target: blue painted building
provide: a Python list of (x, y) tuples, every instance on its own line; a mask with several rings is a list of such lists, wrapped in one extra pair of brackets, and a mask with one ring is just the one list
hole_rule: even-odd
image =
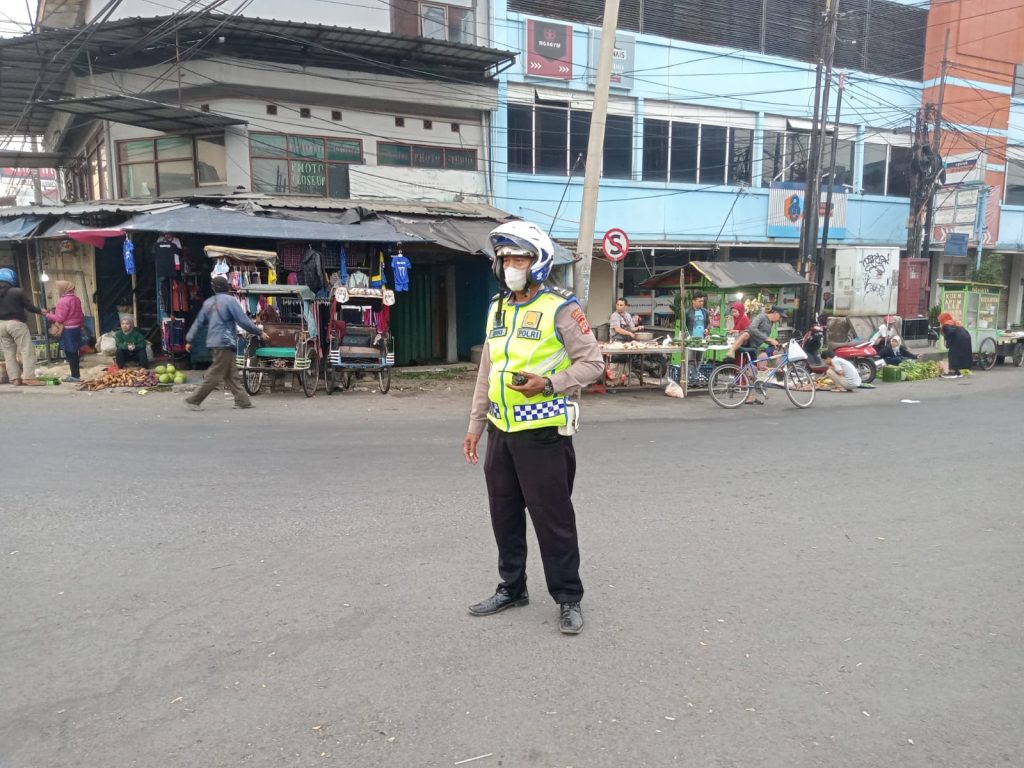
[[(654, 272), (700, 258), (796, 261), (797, 227), (785, 220), (785, 190), (772, 191), (787, 182), (803, 187), (814, 97), (810, 4), (771, 0), (734, 0), (627, 3), (622, 4), (604, 153), (595, 254), (603, 231), (618, 226), (629, 232), (633, 248), (614, 290), (607, 263), (596, 260), (591, 294), (594, 319), (599, 319), (614, 292), (632, 293), (635, 283)], [(597, 50), (603, 2), (559, 3), (548, 0), (492, 0), (494, 45), (523, 52), (502, 78), (493, 128), (495, 205), (549, 227), (556, 238), (575, 246)], [(836, 165), (837, 215), (830, 240), (836, 245), (899, 246), (906, 243), (911, 119), (920, 106), (927, 11), (919, 3), (851, 2), (838, 32), (837, 71), (846, 73)]]

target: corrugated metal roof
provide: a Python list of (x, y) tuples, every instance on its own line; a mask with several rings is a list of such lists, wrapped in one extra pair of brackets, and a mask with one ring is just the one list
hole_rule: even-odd
[(385, 32), (203, 12), (114, 20), (84, 27), (51, 29), (17, 37), (0, 39), (0, 69), (3, 73), (3, 86), (0, 90), (0, 134), (43, 134), (52, 115), (53, 108), (29, 102), (70, 98), (77, 95), (66, 90), (70, 74), (88, 78), (91, 74), (164, 65), (184, 49), (192, 59), (215, 57), (398, 75), (406, 77), (462, 83), (491, 81), (497, 69), (515, 60), (516, 52), (423, 38), (408, 38)]
[(513, 218), (511, 214), (485, 203), (465, 202), (427, 202), (404, 200), (334, 199), (315, 196), (289, 195), (268, 195), (257, 192), (225, 196), (210, 196), (205, 199), (218, 199), (230, 204), (250, 201), (262, 208), (298, 209), (336, 211), (352, 210), (383, 214), (484, 218), (502, 221)]
[(217, 114), (126, 95), (107, 96), (34, 102), (39, 106), (80, 116), (140, 127), (155, 131), (185, 133), (204, 130), (221, 129), (228, 126), (243, 124), (247, 121)]
[(88, 202), (63, 204), (59, 205), (27, 206), (0, 209), (0, 218), (7, 218), (24, 215), (43, 215), (70, 216), (100, 213), (133, 213), (180, 207), (186, 204), (179, 201), (139, 202), (125, 201), (94, 201)]
[(691, 267), (705, 277), (718, 288), (727, 289), (760, 286), (771, 287), (810, 284), (790, 265), (786, 263), (730, 261), (721, 262), (693, 261), (686, 267), (677, 268), (653, 276), (639, 283), (639, 287), (648, 289), (659, 288), (678, 288), (680, 284), (680, 272)]

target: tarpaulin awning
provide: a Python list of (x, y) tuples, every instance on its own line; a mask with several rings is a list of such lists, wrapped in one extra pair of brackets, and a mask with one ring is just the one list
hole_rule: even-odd
[(201, 207), (186, 207), (152, 213), (137, 215), (121, 226), (129, 231), (170, 232), (177, 234), (189, 234), (298, 241), (334, 241), (393, 242), (419, 240), (420, 238), (399, 233), (390, 223), (382, 220), (371, 220), (349, 225), (326, 222), (302, 221), (244, 213), (235, 210)]
[(73, 240), (91, 245), (97, 248), (103, 248), (106, 238), (113, 237), (120, 237), (125, 236), (126, 232), (122, 229), (109, 229), (86, 229), (68, 230), (66, 235)]
[(676, 268), (644, 280), (639, 284), (639, 288), (677, 288), (680, 284), (680, 272), (691, 268), (711, 282), (714, 286), (724, 289), (759, 286), (788, 286), (810, 284), (790, 264), (769, 262), (721, 262), (693, 261), (686, 267)]
[(13, 241), (22, 240), (30, 236), (43, 220), (43, 216), (22, 216), (11, 219), (0, 221), (0, 241)]
[(248, 263), (262, 263), (272, 266), (276, 264), (278, 257), (277, 252), (248, 249), (243, 249), (220, 246), (206, 245), (203, 250), (209, 258), (227, 258)]
[[(381, 216), (402, 232), (413, 234), (423, 240), (430, 241), (449, 249), (469, 253), (481, 253), (493, 258), (489, 235), (493, 229), (503, 223), (503, 220), (485, 218), (477, 219), (458, 217), (415, 217), (386, 214)], [(554, 263), (557, 265), (573, 263), (574, 259), (570, 252), (555, 242), (555, 251)]]
[(220, 129), (233, 125), (244, 124), (245, 120), (127, 95), (116, 94), (97, 97), (79, 98), (35, 102), (37, 106), (100, 120), (129, 125), (162, 132), (190, 132)]

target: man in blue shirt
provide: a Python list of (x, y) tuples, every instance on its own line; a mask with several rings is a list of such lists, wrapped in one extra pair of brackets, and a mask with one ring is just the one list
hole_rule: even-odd
[(226, 277), (218, 276), (212, 280), (213, 295), (205, 301), (186, 337), (186, 350), (191, 351), (193, 341), (201, 330), (206, 328), (206, 341), (214, 359), (205, 374), (203, 383), (192, 395), (185, 400), (186, 406), (192, 410), (201, 410), (201, 404), (206, 397), (223, 382), (233, 394), (236, 408), (252, 408), (252, 402), (239, 381), (235, 360), (239, 327), (268, 341), (270, 337), (259, 328), (243, 311), (238, 301), (229, 295), (230, 285)]
[(702, 338), (710, 332), (710, 313), (704, 307), (706, 297), (703, 292), (697, 291), (693, 296), (691, 302), (691, 308), (686, 311), (685, 319), (688, 335), (691, 337)]

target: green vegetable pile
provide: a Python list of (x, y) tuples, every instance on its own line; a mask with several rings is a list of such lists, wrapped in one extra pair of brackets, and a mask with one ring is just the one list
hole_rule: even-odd
[(912, 381), (922, 380), (936, 378), (941, 375), (941, 369), (939, 365), (936, 361), (918, 361), (908, 360), (899, 364), (898, 368), (903, 372), (905, 380)]

